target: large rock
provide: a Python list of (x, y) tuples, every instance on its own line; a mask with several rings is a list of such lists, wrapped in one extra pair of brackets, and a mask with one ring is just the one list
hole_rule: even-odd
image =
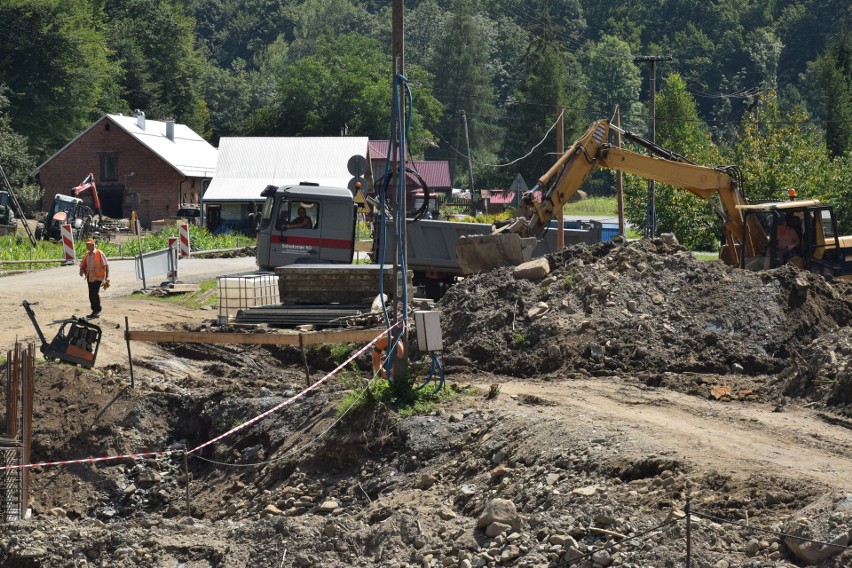
[(514, 268), (513, 275), (516, 279), (540, 280), (546, 277), (550, 272), (550, 265), (546, 258), (537, 258), (519, 265)]
[[(800, 559), (808, 565), (815, 565), (843, 551), (852, 539), (852, 494), (830, 494), (824, 496), (791, 516), (781, 530), (791, 536), (786, 537), (784, 542), (796, 558)], [(834, 546), (820, 543), (829, 543)]]
[(521, 519), (513, 502), (505, 499), (497, 498), (489, 502), (484, 509), (477, 522), (477, 528), (485, 528), (494, 523), (501, 523), (510, 526), (516, 531), (520, 530)]

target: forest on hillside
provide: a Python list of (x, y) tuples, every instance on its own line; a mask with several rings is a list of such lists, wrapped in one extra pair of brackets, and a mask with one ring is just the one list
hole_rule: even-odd
[[(405, 77), (412, 94), (412, 118), (409, 136), (412, 157), (449, 160), (456, 187), (480, 189), (506, 187), (520, 172), (529, 184), (553, 161), (557, 112), (562, 108), (566, 142), (575, 139), (593, 120), (611, 117), (617, 106), (624, 127), (644, 136), (650, 132), (650, 62), (654, 56), (656, 142), (703, 165), (736, 164), (745, 172), (747, 196), (752, 200), (785, 198), (787, 187), (797, 187), (799, 195), (834, 203), (846, 232), (852, 228), (852, 5), (846, 0), (652, 0), (617, 2), (598, 0), (406, 0), (405, 5)], [(34, 187), (28, 173), (103, 114), (143, 110), (148, 118), (185, 123), (216, 145), (222, 136), (336, 136), (342, 134), (388, 139), (393, 88), (391, 2), (386, 0), (6, 0), (0, 3), (0, 162), (14, 186)], [(711, 244), (718, 238), (718, 224), (700, 201), (664, 186), (658, 192), (658, 229), (684, 233), (692, 246)], [(632, 179), (627, 182), (628, 215), (639, 224), (645, 212), (643, 181)], [(613, 192), (612, 175), (598, 172), (587, 184), (592, 195)]]

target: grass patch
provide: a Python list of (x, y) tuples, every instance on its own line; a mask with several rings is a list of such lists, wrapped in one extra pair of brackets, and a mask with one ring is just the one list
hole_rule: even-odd
[[(0, 260), (43, 260), (60, 259), (64, 257), (63, 244), (47, 241), (37, 241), (37, 246), (33, 248), (28, 238), (10, 235), (0, 237)], [(236, 233), (220, 235), (215, 235), (200, 227), (190, 225), (190, 251), (194, 252), (252, 246), (256, 244), (256, 239)], [(161, 234), (149, 234), (141, 237), (141, 249), (143, 253), (164, 249), (168, 246), (168, 237), (177, 237), (180, 229), (176, 226), (167, 226)], [(139, 239), (133, 238), (122, 244), (99, 240), (97, 245), (108, 257), (129, 256), (137, 256), (140, 249)], [(85, 242), (80, 240), (74, 244), (78, 260), (86, 254)], [(42, 268), (59, 265), (60, 261), (55, 264), (44, 264), (34, 265), (34, 268)]]
[[(395, 411), (401, 417), (430, 414), (434, 409), (436, 404), (447, 401), (459, 395), (475, 395), (475, 388), (458, 388), (449, 384), (436, 393), (433, 383), (427, 384), (423, 389), (417, 389), (423, 379), (415, 379), (409, 378), (389, 381), (380, 378), (369, 383), (358, 373), (348, 371), (340, 375), (342, 379), (352, 390), (341, 402), (337, 412), (338, 417), (349, 412), (360, 412), (367, 411), (379, 406)], [(416, 386), (411, 386), (414, 380)]]
[(565, 215), (578, 216), (616, 216), (618, 211), (617, 206), (617, 199), (614, 197), (590, 197), (590, 198), (566, 204), (563, 209)]
[(710, 251), (711, 252), (705, 251), (692, 251), (692, 255), (699, 260), (704, 261), (710, 261), (719, 259), (719, 253)]

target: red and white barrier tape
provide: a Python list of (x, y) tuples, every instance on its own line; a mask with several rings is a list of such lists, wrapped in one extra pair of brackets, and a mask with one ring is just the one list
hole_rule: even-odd
[(17, 469), (38, 468), (59, 465), (67, 465), (99, 462), (129, 458), (133, 458), (153, 456), (159, 456), (173, 454), (182, 454), (186, 450), (172, 450), (148, 452), (93, 458), (88, 458), (73, 460), (68, 460), (49, 462), (45, 462), (17, 465), (0, 466), (0, 471), (4, 470)]
[(241, 424), (217, 437), (202, 444), (186, 452), (191, 454), (247, 427), (266, 417), (287, 405), (291, 404), (308, 393), (314, 390), (320, 385), (332, 377), (339, 371), (364, 352), (398, 324), (394, 324), (390, 329), (384, 331), (351, 356), (337, 367), (316, 382), (299, 393), (270, 409), (246, 422)]
[(339, 371), (364, 352), (398, 324), (384, 331), (373, 339), (333, 370), (316, 382), (296, 395), (246, 422), (226, 432), (215, 438), (188, 451), (184, 449), (176, 450), (155, 451), (102, 457), (34, 463), (29, 464), (0, 466), (0, 471), (15, 469), (39, 468), (52, 466), (91, 463), (124, 459), (154, 456), (162, 456), (174, 454), (191, 454), (241, 430), (301, 398), (335, 375)]

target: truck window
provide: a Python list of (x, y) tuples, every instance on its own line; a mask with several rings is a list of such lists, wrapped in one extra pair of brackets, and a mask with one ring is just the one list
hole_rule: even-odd
[(290, 205), (289, 201), (283, 200), (279, 203), (278, 212), (275, 225), (275, 230), (285, 230), (286, 226), (290, 219)]
[(262, 210), (260, 218), (258, 222), (258, 230), (262, 230), (267, 228), (271, 222), (271, 218), (273, 209), (274, 201), (274, 197), (270, 197), (265, 200)]
[(316, 229), (319, 215), (319, 204), (316, 202), (295, 201), (282, 201), (279, 206), (279, 210), (276, 222), (276, 229), (280, 230), (295, 229)]

